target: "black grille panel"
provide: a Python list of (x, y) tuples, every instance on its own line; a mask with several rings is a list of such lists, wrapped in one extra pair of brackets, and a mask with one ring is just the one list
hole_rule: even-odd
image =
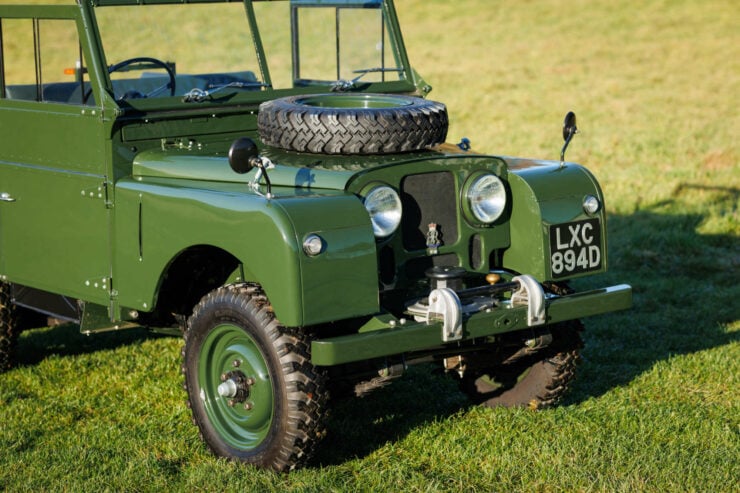
[(455, 181), (451, 172), (438, 172), (406, 176), (401, 183), (401, 199), (403, 207), (403, 217), (401, 226), (404, 248), (409, 251), (426, 249), (426, 237), (430, 223), (436, 223), (442, 245), (456, 243), (458, 236)]

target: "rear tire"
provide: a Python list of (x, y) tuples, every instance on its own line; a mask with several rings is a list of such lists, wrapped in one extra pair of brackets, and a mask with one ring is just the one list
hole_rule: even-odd
[[(550, 326), (553, 339), (549, 346), (535, 353), (508, 364), (495, 364), (491, 366), (465, 373), (461, 380), (461, 388), (474, 402), (490, 407), (528, 407), (534, 409), (551, 407), (557, 404), (566, 393), (575, 377), (575, 369), (580, 357), (580, 349), (583, 344), (579, 334), (583, 327), (578, 320)], [(493, 360), (498, 356), (496, 347), (477, 355), (480, 357), (488, 355)]]
[(183, 371), (194, 422), (199, 428), (202, 439), (216, 455), (278, 471), (289, 470), (305, 463), (324, 434), (327, 399), (325, 375), (310, 363), (310, 339), (299, 329), (286, 328), (277, 321), (266, 297), (259, 286), (251, 284), (234, 284), (216, 289), (202, 299), (188, 320), (183, 353)]
[(15, 355), (18, 336), (20, 332), (18, 324), (17, 310), (15, 305), (11, 302), (11, 287), (9, 283), (0, 282), (0, 373), (10, 370), (15, 362)]

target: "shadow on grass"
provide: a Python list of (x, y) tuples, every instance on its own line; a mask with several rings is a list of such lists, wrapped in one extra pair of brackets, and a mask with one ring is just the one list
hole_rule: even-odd
[(431, 422), (447, 417), (471, 405), (466, 397), (459, 391), (457, 383), (437, 370), (437, 366), (424, 364), (410, 368), (405, 375), (388, 387), (380, 389), (362, 398), (345, 398), (332, 401), (330, 418), (328, 424), (328, 433), (310, 464), (314, 466), (338, 465), (354, 459), (362, 459), (387, 443), (392, 443), (402, 439), (413, 430)]
[(17, 354), (16, 359), (18, 366), (26, 366), (35, 365), (52, 355), (63, 356), (72, 356), (92, 353), (105, 350), (118, 348), (122, 346), (138, 344), (149, 338), (161, 337), (146, 329), (129, 329), (120, 331), (97, 334), (87, 336), (81, 333), (77, 324), (71, 323), (64, 323), (55, 326), (24, 331), (18, 341)]
[(579, 377), (567, 402), (576, 402), (601, 395), (615, 387), (625, 385), (660, 361), (725, 345), (740, 339), (740, 332), (727, 331), (727, 326), (740, 320), (740, 284), (737, 279), (740, 268), (740, 237), (734, 234), (703, 234), (698, 231), (709, 221), (728, 221), (731, 233), (737, 226), (740, 189), (729, 187), (707, 187), (691, 185), (679, 185), (670, 199), (639, 210), (630, 215), (609, 217), (610, 273), (588, 282), (590, 287), (618, 282), (630, 283), (633, 287), (633, 307), (630, 311), (586, 319), (584, 361), (579, 372)]

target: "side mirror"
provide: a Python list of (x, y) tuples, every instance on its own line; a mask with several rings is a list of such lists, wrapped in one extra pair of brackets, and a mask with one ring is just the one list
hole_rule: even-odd
[(561, 167), (564, 166), (564, 158), (566, 150), (571, 141), (573, 137), (578, 131), (576, 123), (576, 116), (574, 112), (570, 111), (566, 115), (564, 120), (563, 129), (563, 138), (565, 142), (563, 147), (561, 151), (560, 159), (560, 163)]
[(245, 136), (234, 141), (231, 146), (228, 153), (228, 161), (233, 171), (239, 174), (244, 174), (250, 171), (259, 165), (259, 158), (257, 146), (253, 140)]
[(566, 114), (564, 121), (563, 128), (563, 139), (566, 141), (570, 140), (574, 134), (576, 134), (578, 131), (576, 124), (576, 116), (574, 112), (571, 111)]

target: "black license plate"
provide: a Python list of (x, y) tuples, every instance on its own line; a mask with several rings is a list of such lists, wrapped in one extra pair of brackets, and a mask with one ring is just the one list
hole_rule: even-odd
[(556, 279), (570, 276), (579, 273), (600, 270), (602, 266), (603, 258), (601, 240), (601, 226), (598, 219), (590, 219), (581, 221), (559, 224), (550, 226), (550, 257), (552, 277)]

